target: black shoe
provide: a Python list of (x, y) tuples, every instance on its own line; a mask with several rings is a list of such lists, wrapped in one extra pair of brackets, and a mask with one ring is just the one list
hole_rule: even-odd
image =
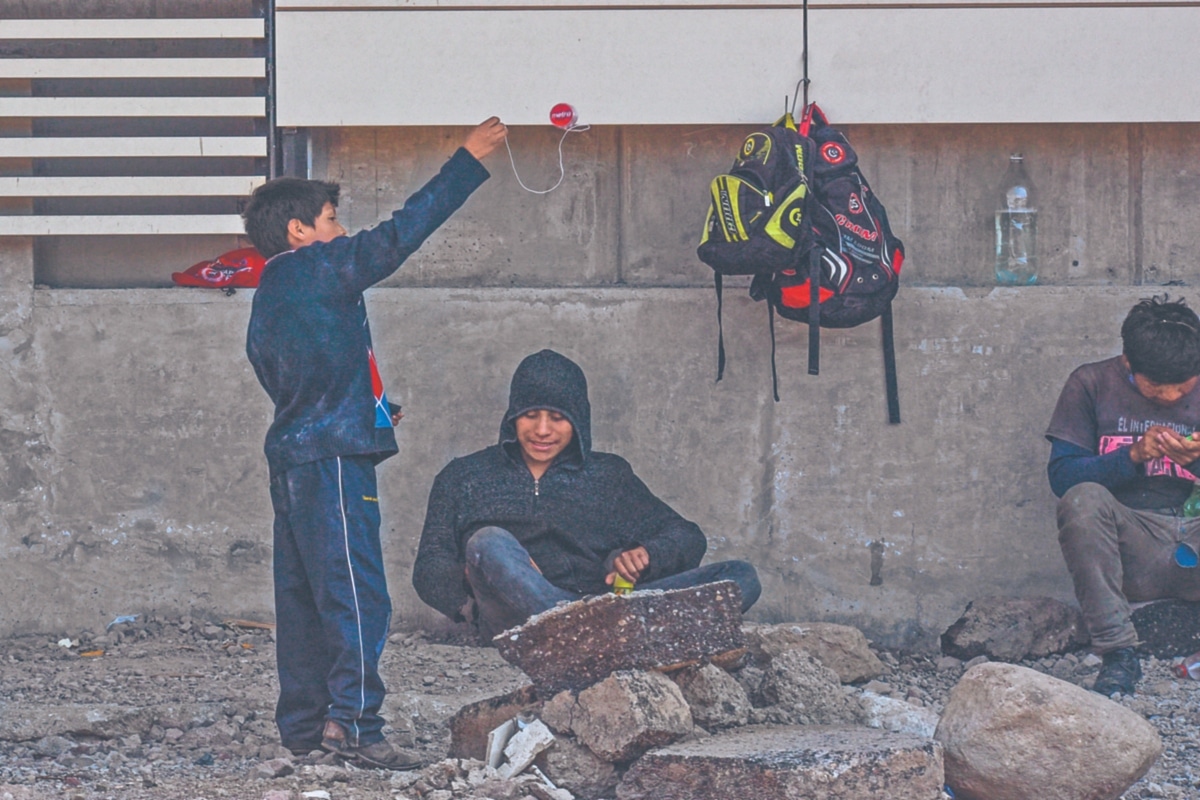
[(1103, 654), (1102, 658), (1103, 662), (1093, 688), (1096, 692), (1108, 697), (1118, 692), (1125, 695), (1133, 695), (1138, 681), (1143, 677), (1139, 660), (1133, 647), (1125, 647)]

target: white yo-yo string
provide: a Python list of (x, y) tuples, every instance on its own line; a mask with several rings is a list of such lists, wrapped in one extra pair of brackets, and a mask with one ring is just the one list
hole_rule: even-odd
[(509, 155), (512, 168), (519, 185), (528, 192), (535, 194), (547, 194), (558, 188), (565, 178), (565, 170), (563, 152), (563, 145), (567, 136), (573, 132), (583, 132), (589, 130), (590, 126), (577, 123), (578, 116), (574, 107), (566, 103), (558, 103), (550, 111), (550, 122), (557, 127), (563, 129), (563, 134), (558, 144), (558, 156), (560, 172), (560, 176), (553, 186), (544, 190), (533, 189), (525, 185), (519, 175), (507, 135), (504, 140)]

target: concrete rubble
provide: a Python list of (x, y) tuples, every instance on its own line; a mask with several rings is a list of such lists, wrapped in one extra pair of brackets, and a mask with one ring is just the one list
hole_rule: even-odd
[(1079, 609), (1052, 598), (981, 597), (969, 603), (963, 615), (941, 635), (941, 652), (965, 661), (983, 655), (995, 660), (1014, 662), (1024, 658), (1038, 658), (1075, 649), (1087, 643), (1089, 639)]
[(653, 750), (631, 767), (616, 790), (618, 800), (727, 800), (731, 798), (804, 798), (808, 800), (939, 800), (942, 796), (943, 770), (941, 746), (929, 739), (852, 727), (797, 726), (741, 729), (693, 742)]
[(493, 641), (502, 657), (525, 672), (543, 697), (549, 697), (565, 689), (583, 689), (617, 671), (678, 668), (698, 663), (702, 658), (742, 648), (741, 594), (735, 582), (725, 581), (693, 588), (667, 591), (638, 591), (625, 596), (609, 594), (558, 606), (496, 636)]
[(695, 723), (710, 731), (746, 725), (749, 721), (753, 708), (749, 697), (737, 680), (724, 670), (712, 664), (705, 664), (700, 666), (678, 671), (672, 675), (690, 709)]
[(580, 741), (602, 759), (613, 762), (623, 762), (639, 756), (652, 747), (675, 741), (693, 732), (693, 721), (689, 707), (678, 687), (669, 678), (656, 673), (627, 671), (616, 673), (579, 693), (572, 717), (571, 731)]
[(760, 662), (768, 661), (786, 650), (797, 649), (806, 651), (826, 667), (834, 671), (842, 683), (853, 683), (878, 677), (885, 671), (884, 665), (871, 649), (865, 636), (855, 627), (830, 623), (789, 623), (776, 625), (750, 624), (743, 626), (747, 646), (751, 654)]
[[(0, 714), (0, 800), (21, 797), (26, 786), (53, 788), (53, 797), (93, 800), (185, 800), (222, 795), (277, 800), (355, 795), (410, 800), (610, 800), (643, 792), (677, 768), (679, 754), (686, 751), (690, 773), (711, 775), (733, 795), (754, 791), (773, 798), (763, 781), (794, 787), (819, 778), (822, 794), (797, 789), (806, 797), (885, 797), (903, 778), (937, 773), (926, 747), (943, 746), (944, 780), (950, 773), (951, 747), (931, 738), (954, 681), (999, 664), (878, 651), (882, 674), (846, 685), (836, 671), (795, 641), (796, 632), (815, 629), (811, 623), (746, 626), (746, 647), (670, 671), (625, 669), (583, 688), (544, 696), (493, 649), (422, 642), (423, 634), (396, 633), (386, 653), (388, 737), (434, 761), (419, 771), (394, 773), (358, 769), (320, 751), (297, 757), (279, 746), (271, 716), (273, 667), (269, 631), (148, 618), (125, 624), (124, 644), (112, 634), (69, 633), (71, 648), (56, 644), (65, 634), (12, 643), (0, 663), (0, 683), (9, 691)], [(1122, 800), (1186, 800), (1200, 783), (1193, 760), (1200, 684), (1171, 679), (1170, 663), (1147, 659), (1139, 693), (1116, 704), (1080, 689), (1049, 710), (1065, 716), (1092, 702), (1150, 722), (1168, 741), (1167, 752)], [(1028, 661), (1040, 673), (1088, 686), (1100, 660), (1080, 652)], [(776, 742), (773, 731), (797, 731), (820, 738), (827, 731), (852, 731), (855, 743), (818, 759), (806, 757), (795, 736)], [(983, 730), (994, 709), (1036, 705), (1026, 700), (985, 702), (954, 724)], [(976, 759), (971, 763), (987, 782), (1012, 783), (1000, 765)], [(920, 767), (899, 775), (908, 740), (922, 743)], [(99, 659), (81, 656), (98, 635), (109, 635), (111, 654)], [(875, 784), (863, 784), (855, 767), (864, 757), (876, 764)], [(1057, 797), (1051, 784), (1022, 787), (1026, 797)], [(542, 728), (532, 745), (519, 752), (522, 732)], [(1024, 742), (1015, 757), (1046, 744)], [(1137, 776), (1131, 768), (1113, 791)], [(1156, 755), (1135, 744), (1123, 750)], [(164, 702), (187, 695), (189, 704)], [(1106, 730), (1098, 722), (1086, 735)]]
[(935, 734), (945, 751), (946, 782), (962, 800), (1114, 800), (1149, 770), (1164, 748), (1156, 729), (1139, 715), (1099, 695), (1031, 669), (1009, 664), (985, 663), (968, 670), (951, 692)]

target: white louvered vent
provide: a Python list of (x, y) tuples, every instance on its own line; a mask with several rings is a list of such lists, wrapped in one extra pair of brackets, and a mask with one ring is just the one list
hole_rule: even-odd
[(0, 174), (0, 236), (147, 235), (241, 234), (239, 204), (269, 173), (268, 64), (267, 25), (263, 18), (122, 19), (0, 19), (0, 158), (6, 167)]

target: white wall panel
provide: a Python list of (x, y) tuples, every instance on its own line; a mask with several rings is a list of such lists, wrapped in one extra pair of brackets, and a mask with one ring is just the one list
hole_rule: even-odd
[[(801, 74), (801, 12), (798, 6), (715, 7), (707, 2), (684, 8), (647, 3), (645, 8), (589, 3), (567, 7), (549, 0), (492, 8), (463, 4), (439, 5), (391, 0), (280, 0), (277, 22), (279, 125), (298, 126), (471, 124), (494, 112), (511, 124), (544, 124), (553, 103), (572, 102), (584, 122), (603, 124), (760, 123), (780, 113)], [(848, 123), (1200, 121), (1200, 4), (1078, 3), (985, 5), (972, 2), (905, 7), (851, 3), (809, 9), (812, 95), (835, 121)]]

